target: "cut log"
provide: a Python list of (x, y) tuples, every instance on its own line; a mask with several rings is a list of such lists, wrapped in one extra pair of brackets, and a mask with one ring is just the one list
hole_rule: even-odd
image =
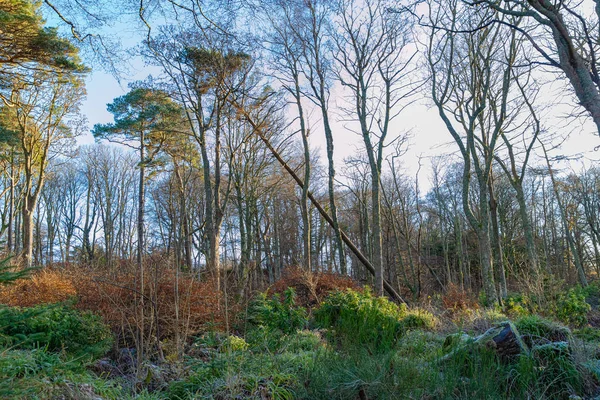
[(455, 345), (458, 347), (440, 359), (440, 361), (445, 361), (451, 359), (456, 354), (465, 350), (472, 351), (478, 348), (486, 348), (494, 350), (501, 358), (505, 360), (510, 359), (520, 354), (529, 354), (529, 348), (523, 341), (513, 323), (509, 321), (505, 321), (489, 329), (484, 333), (470, 340), (468, 336), (463, 334), (459, 335), (452, 335), (445, 340), (448, 345)]
[(504, 358), (509, 358), (524, 353), (529, 353), (529, 350), (527, 346), (523, 341), (513, 323), (509, 321), (505, 321), (491, 328), (481, 335), (475, 338), (474, 343), (486, 346), (486, 347), (494, 349), (498, 355)]

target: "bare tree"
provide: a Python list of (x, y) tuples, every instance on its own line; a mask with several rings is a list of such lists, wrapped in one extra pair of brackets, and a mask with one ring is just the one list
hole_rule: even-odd
[(325, 137), (328, 165), (328, 177), (329, 205), (335, 237), (335, 246), (339, 260), (341, 273), (347, 273), (346, 259), (341, 230), (338, 219), (338, 213), (336, 201), (335, 182), (334, 144), (330, 113), (330, 105), (331, 89), (333, 76), (331, 55), (328, 50), (330, 38), (330, 25), (333, 11), (330, 2), (323, 0), (302, 1), (299, 6), (301, 10), (295, 24), (291, 25), (296, 37), (301, 41), (303, 60), (300, 64), (302, 72), (307, 81), (310, 88), (307, 92), (308, 96), (320, 110)]
[[(473, 29), (489, 16), (482, 11), (466, 12), (459, 1), (441, 2), (430, 2), (429, 14), (431, 30), (427, 52), (431, 84), (432, 99), (446, 127), (458, 146), (464, 162), (463, 181), (463, 209), (471, 226), (477, 232), (484, 289), (490, 301), (495, 303), (497, 296), (495, 283), (491, 231), (490, 196), (489, 189), (495, 150), (507, 116), (507, 105), (511, 78), (511, 65), (502, 61), (507, 42), (506, 29), (501, 25), (492, 25), (485, 29)], [(474, 213), (470, 203), (471, 175), (474, 171), (477, 184), (477, 197), (478, 213)], [(499, 270), (500, 288), (503, 297), (507, 290), (504, 270)], [(438, 26), (445, 26), (454, 31), (461, 31), (465, 33), (449, 35)]]
[(398, 115), (405, 105), (404, 101), (415, 92), (413, 81), (411, 78), (413, 53), (407, 55), (405, 50), (410, 40), (410, 28), (408, 19), (400, 18), (401, 14), (388, 13), (388, 4), (383, 0), (369, 0), (363, 3), (348, 0), (339, 2), (339, 32), (334, 37), (336, 48), (335, 57), (339, 65), (337, 77), (343, 86), (349, 90), (348, 103), (345, 113), (349, 119), (358, 122), (360, 134), (363, 140), (370, 167), (373, 241), (373, 253), (372, 260), (375, 270), (375, 290), (379, 295), (383, 294), (383, 264), (380, 185), (384, 150), (390, 129), (390, 124)]
[(299, 131), (302, 140), (304, 163), (304, 173), (303, 177), (304, 185), (302, 190), (301, 209), (303, 228), (304, 266), (307, 270), (311, 270), (311, 260), (312, 254), (308, 191), (310, 186), (311, 164), (310, 146), (308, 138), (309, 130), (303, 101), (304, 97), (301, 79), (302, 75), (302, 61), (303, 43), (296, 33), (300, 29), (297, 25), (298, 15), (301, 11), (296, 2), (278, 1), (274, 13), (272, 8), (267, 8), (266, 13), (272, 28), (273, 32), (267, 39), (274, 63), (275, 75), (286, 91), (291, 95), (297, 111), (297, 118), (299, 125)]
[(45, 182), (48, 163), (60, 150), (61, 143), (73, 137), (76, 132), (68, 121), (77, 113), (80, 102), (85, 94), (83, 78), (78, 74), (58, 72), (36, 72), (30, 78), (30, 84), (22, 84), (12, 89), (10, 103), (17, 106), (3, 108), (2, 113), (3, 123), (12, 133), (18, 142), (23, 161), (24, 183), (24, 197), (22, 206), (23, 230), (23, 248), (22, 255), (26, 265), (31, 267), (32, 261), (33, 237), (33, 215)]
[[(487, 19), (481, 21), (480, 26), (485, 27), (494, 22), (508, 25), (527, 38), (541, 56), (541, 63), (561, 70), (568, 80), (580, 104), (589, 114), (595, 123), (600, 135), (600, 87), (598, 33), (598, 28), (600, 21), (600, 2), (596, 1), (593, 9), (586, 6), (586, 2), (566, 0), (537, 0), (515, 1), (485, 0), (463, 0), (475, 10), (484, 4), (497, 12), (489, 14)], [(504, 15), (527, 20), (527, 24), (519, 25), (497, 15)]]

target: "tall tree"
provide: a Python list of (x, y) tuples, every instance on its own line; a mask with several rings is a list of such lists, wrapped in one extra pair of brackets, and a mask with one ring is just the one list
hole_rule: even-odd
[(301, 10), (295, 24), (291, 25), (297, 38), (301, 41), (303, 61), (300, 65), (310, 88), (307, 93), (320, 111), (326, 142), (326, 148), (328, 164), (328, 177), (329, 205), (333, 226), (335, 241), (335, 247), (339, 258), (340, 270), (344, 275), (347, 271), (346, 264), (346, 258), (340, 225), (338, 219), (338, 213), (336, 201), (335, 180), (336, 173), (334, 158), (334, 147), (333, 132), (331, 120), (330, 100), (333, 81), (332, 58), (329, 51), (331, 35), (331, 20), (333, 13), (332, 3), (321, 0), (302, 1), (299, 6)]
[(52, 72), (59, 70), (65, 72), (83, 71), (83, 67), (77, 59), (78, 50), (71, 42), (59, 36), (56, 28), (46, 27), (40, 11), (40, 3), (27, 0), (2, 0), (0, 4), (0, 99), (7, 105), (11, 105), (11, 95), (14, 84), (19, 81), (28, 81), (32, 83), (36, 80), (30, 76), (32, 70)]
[[(600, 2), (596, 0), (593, 8), (588, 6), (587, 2), (566, 0), (537, 0), (515, 1), (487, 0), (462, 0), (472, 6), (472, 11), (484, 5), (496, 11), (479, 25), (483, 28), (493, 22), (508, 24), (526, 38), (541, 56), (541, 64), (548, 65), (561, 70), (569, 82), (580, 104), (588, 113), (594, 122), (600, 135), (600, 63), (598, 41), (598, 27), (600, 23)], [(523, 18), (527, 20), (528, 24), (517, 24), (494, 16), (497, 12), (508, 16)], [(548, 46), (545, 42), (551, 42), (554, 46)]]
[[(464, 162), (462, 196), (463, 210), (471, 226), (477, 234), (484, 290), (490, 302), (497, 302), (497, 295), (494, 270), (492, 224), (490, 189), (494, 156), (507, 115), (507, 107), (510, 85), (512, 80), (511, 65), (502, 61), (505, 48), (512, 48), (502, 25), (492, 25), (484, 29), (476, 29), (488, 16), (485, 10), (467, 12), (459, 0), (446, 2), (431, 1), (429, 14), (431, 30), (427, 52), (433, 101), (443, 122), (457, 145)], [(473, 210), (470, 200), (473, 171), (476, 179), (478, 213)], [(507, 291), (504, 270), (499, 270), (500, 294), (504, 296)], [(446, 34), (446, 28), (463, 33), (452, 35)]]
[(339, 65), (337, 76), (342, 85), (350, 91), (348, 98), (349, 107), (345, 110), (349, 117), (357, 122), (366, 151), (370, 168), (373, 241), (372, 263), (375, 269), (375, 290), (378, 295), (383, 295), (383, 259), (381, 213), (381, 179), (384, 150), (390, 129), (390, 124), (404, 107), (403, 101), (415, 93), (410, 76), (413, 68), (411, 62), (413, 53), (407, 55), (405, 49), (410, 41), (408, 20), (400, 18), (401, 14), (388, 13), (387, 3), (383, 0), (368, 0), (360, 3), (350, 0), (340, 1), (339, 10), (341, 20), (338, 34), (334, 36), (337, 51), (335, 57)]
[(292, 97), (297, 113), (297, 118), (303, 147), (304, 169), (301, 203), (301, 212), (303, 224), (303, 234), (302, 238), (304, 250), (304, 266), (307, 270), (311, 270), (312, 247), (311, 242), (311, 221), (309, 211), (308, 191), (310, 186), (311, 164), (309, 137), (310, 131), (303, 102), (305, 98), (303, 85), (301, 80), (302, 76), (302, 58), (303, 44), (296, 32), (297, 17), (301, 10), (296, 2), (276, 1), (276, 6), (272, 13), (273, 8), (267, 8), (266, 12), (273, 31), (268, 37), (269, 48), (274, 64), (274, 73), (283, 87)]
[(142, 353), (144, 337), (144, 293), (145, 281), (143, 259), (145, 251), (144, 239), (146, 180), (146, 168), (151, 167), (157, 163), (159, 155), (166, 143), (177, 141), (179, 132), (177, 129), (183, 117), (181, 108), (168, 97), (166, 93), (159, 90), (139, 87), (132, 89), (129, 93), (116, 99), (113, 103), (107, 105), (107, 110), (113, 114), (115, 122), (111, 124), (96, 125), (92, 131), (97, 140), (105, 139), (118, 142), (135, 148), (139, 153), (138, 207), (137, 220), (137, 263), (140, 289), (139, 308), (141, 325), (139, 334), (138, 361), (141, 365), (144, 356)]
[(18, 141), (23, 165), (24, 181), (23, 185), (24, 195), (22, 206), (22, 255), (26, 265), (31, 267), (32, 261), (33, 237), (33, 215), (41, 192), (45, 182), (47, 167), (50, 161), (61, 149), (59, 145), (72, 137), (77, 133), (70, 119), (77, 113), (79, 105), (85, 94), (83, 77), (79, 74), (65, 73), (61, 71), (37, 71), (29, 77), (31, 83), (23, 83), (12, 89), (10, 102), (15, 107), (4, 107), (1, 112), (1, 122), (12, 134), (13, 139)]
[(226, 182), (223, 178), (223, 158), (222, 149), (224, 128), (230, 118), (236, 118), (235, 113), (228, 104), (232, 96), (246, 84), (253, 64), (249, 54), (231, 49), (226, 39), (218, 37), (212, 39), (191, 31), (178, 32), (168, 28), (156, 39), (148, 41), (149, 51), (148, 57), (162, 68), (166, 77), (166, 84), (184, 108), (189, 130), (200, 151), (205, 197), (204, 227), (203, 231), (208, 243), (205, 253), (208, 269), (216, 273), (217, 284), (220, 288), (220, 241), (221, 229), (231, 188), (231, 176), (226, 176)]
[(159, 90), (139, 87), (133, 89), (126, 95), (116, 98), (114, 102), (107, 105), (107, 110), (113, 114), (115, 122), (110, 124), (97, 124), (93, 130), (94, 137), (98, 140), (104, 139), (115, 142), (121, 143), (134, 148), (139, 152), (138, 214), (137, 227), (138, 242), (137, 247), (137, 260), (138, 266), (141, 270), (144, 251), (144, 212), (146, 173), (146, 168), (151, 167), (158, 162), (160, 153), (169, 142), (176, 142), (181, 133), (179, 129), (183, 116), (181, 108), (168, 97), (166, 93)]

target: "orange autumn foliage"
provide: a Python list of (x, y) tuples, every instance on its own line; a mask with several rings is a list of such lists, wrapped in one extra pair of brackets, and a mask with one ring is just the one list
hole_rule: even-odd
[(224, 313), (220, 304), (220, 295), (213, 280), (198, 280), (194, 275), (180, 273), (178, 277), (172, 269), (157, 272), (148, 267), (145, 274), (143, 296), (139, 279), (133, 272), (121, 272), (108, 278), (104, 276), (92, 276), (78, 273), (73, 278), (76, 283), (78, 300), (77, 308), (93, 311), (103, 316), (105, 322), (115, 328), (127, 330), (139, 325), (139, 307), (143, 302), (145, 325), (149, 328), (158, 323), (161, 338), (170, 337), (177, 331), (181, 334), (188, 335), (199, 332), (208, 325), (222, 328), (225, 324)]
[[(145, 269), (144, 289), (141, 297), (141, 286), (134, 266), (130, 263), (122, 263), (117, 271), (93, 270), (79, 266), (73, 266), (63, 269), (47, 268), (33, 273), (30, 278), (19, 280), (11, 285), (0, 287), (0, 304), (25, 307), (41, 304), (61, 302), (71, 299), (76, 300), (75, 307), (97, 313), (110, 325), (115, 333), (127, 336), (139, 326), (140, 304), (144, 306), (144, 325), (154, 333), (157, 320), (161, 338), (171, 337), (177, 331), (181, 337), (199, 332), (208, 325), (220, 328), (225, 326), (225, 315), (221, 293), (217, 291), (215, 282), (211, 279), (199, 280), (196, 274), (180, 273), (177, 277), (174, 270), (158, 260), (151, 259)], [(235, 307), (230, 307), (228, 315), (236, 315)]]
[(323, 272), (313, 272), (304, 270), (300, 268), (290, 268), (285, 270), (281, 278), (274, 283), (269, 289), (269, 293), (277, 293), (282, 295), (288, 287), (294, 288), (297, 296), (297, 304), (306, 307), (312, 307), (318, 304), (330, 293), (334, 291), (347, 289), (360, 290), (360, 284), (348, 276), (333, 273)]
[(53, 269), (45, 269), (36, 272), (28, 279), (20, 279), (10, 285), (0, 287), (0, 304), (4, 304), (12, 306), (28, 307), (40, 304), (45, 304), (65, 301), (77, 295), (77, 291), (72, 281), (64, 271)]
[(472, 309), (478, 309), (479, 305), (476, 300), (471, 297), (467, 292), (451, 282), (451, 284), (449, 284), (445, 294), (442, 297), (442, 302), (445, 309), (450, 311), (454, 311)]

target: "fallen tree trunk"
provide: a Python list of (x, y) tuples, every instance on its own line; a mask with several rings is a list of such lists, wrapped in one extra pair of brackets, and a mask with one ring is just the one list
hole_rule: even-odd
[[(296, 182), (300, 188), (304, 189), (304, 183), (295, 172), (283, 159), (263, 133), (261, 128), (242, 107), (234, 103), (234, 105), (242, 114), (250, 125), (252, 126), (253, 130), (259, 137), (277, 160)], [(346, 245), (358, 259), (374, 277), (376, 271), (370, 262), (354, 244), (345, 233), (341, 231), (342, 240)], [(334, 223), (331, 217), (309, 191), (308, 197), (312, 203), (329, 225), (333, 227)], [(388, 281), (384, 279), (383, 284), (385, 290), (392, 299), (403, 303), (408, 304), (393, 287)]]

